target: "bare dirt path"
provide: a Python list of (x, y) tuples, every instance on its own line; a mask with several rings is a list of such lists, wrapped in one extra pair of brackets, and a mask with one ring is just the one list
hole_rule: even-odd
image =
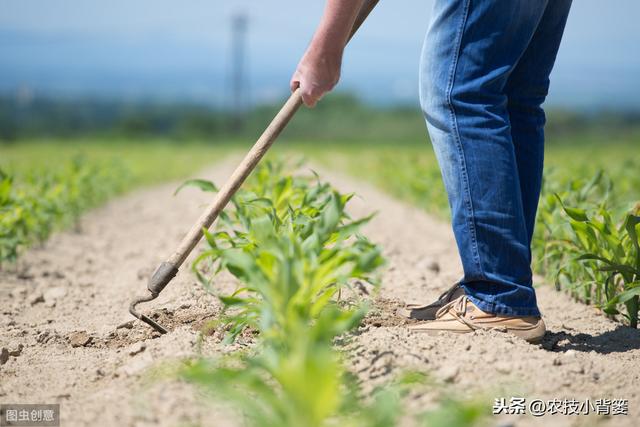
[[(26, 253), (15, 271), (0, 272), (1, 329), (0, 345), (11, 353), (0, 367), (0, 403), (61, 403), (62, 426), (235, 425), (233, 414), (206, 406), (191, 387), (167, 378), (163, 368), (167, 362), (202, 351), (206, 354), (233, 350), (212, 337), (197, 341), (199, 326), (219, 312), (220, 304), (202, 290), (186, 267), (156, 302), (141, 307), (153, 311), (174, 330), (161, 338), (137, 322), (131, 324), (127, 308), (132, 297), (144, 290), (147, 276), (169, 254), (203, 208), (208, 197), (197, 190), (187, 190), (173, 198), (174, 183), (132, 193), (84, 216), (80, 230), (56, 234), (47, 244)], [(538, 288), (539, 303), (550, 331), (541, 346), (534, 346), (499, 333), (478, 333), (460, 336), (412, 334), (393, 312), (400, 301), (426, 301), (436, 297), (460, 276), (461, 271), (449, 226), (364, 184), (333, 172), (321, 171), (321, 175), (342, 190), (357, 193), (350, 210), (357, 216), (379, 211), (364, 232), (384, 247), (389, 263), (384, 274), (382, 292), (367, 321), (345, 346), (350, 365), (368, 388), (384, 383), (403, 370), (425, 370), (449, 389), (473, 395), (483, 394), (490, 406), (496, 397), (524, 396), (543, 399), (629, 399), (629, 415), (606, 418), (548, 415), (539, 419), (507, 417), (496, 419), (496, 424), (586, 425), (598, 420), (607, 425), (639, 425), (640, 331), (627, 329), (544, 285)], [(227, 161), (201, 175), (221, 183), (228, 175), (235, 162)], [(426, 393), (413, 397), (409, 404), (415, 411), (427, 407), (434, 396)], [(232, 289), (233, 281), (224, 277), (215, 286)]]

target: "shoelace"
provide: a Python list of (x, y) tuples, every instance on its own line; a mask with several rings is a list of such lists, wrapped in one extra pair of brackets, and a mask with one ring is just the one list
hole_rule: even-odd
[(436, 320), (446, 313), (448, 313), (461, 322), (465, 324), (474, 330), (479, 328), (464, 317), (467, 309), (468, 301), (468, 297), (465, 295), (461, 295), (461, 296), (441, 307), (436, 313)]
[(440, 295), (438, 299), (438, 302), (445, 300), (450, 298), (453, 293), (456, 292), (460, 285), (459, 283), (456, 283), (447, 290)]

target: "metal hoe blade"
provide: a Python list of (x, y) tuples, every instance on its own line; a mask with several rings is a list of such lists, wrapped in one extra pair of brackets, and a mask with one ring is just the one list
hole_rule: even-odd
[(138, 304), (151, 301), (157, 298), (161, 292), (175, 276), (179, 269), (169, 262), (163, 262), (160, 265), (150, 278), (147, 286), (149, 293), (145, 296), (139, 296), (132, 301), (129, 307), (129, 312), (135, 317), (146, 323), (162, 334), (168, 333), (168, 330), (147, 316), (136, 311), (136, 307)]
[(138, 304), (151, 301), (157, 298), (158, 294), (154, 294), (150, 292), (148, 296), (140, 296), (134, 299), (131, 303), (129, 307), (129, 312), (135, 317), (141, 320), (149, 325), (162, 334), (168, 333), (168, 330), (147, 316), (136, 311), (136, 307)]

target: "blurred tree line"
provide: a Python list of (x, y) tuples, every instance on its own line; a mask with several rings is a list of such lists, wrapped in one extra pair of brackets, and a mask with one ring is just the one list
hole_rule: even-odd
[[(217, 109), (210, 106), (181, 103), (139, 102), (124, 102), (115, 100), (85, 99), (65, 100), (37, 97), (25, 102), (15, 97), (0, 96), (0, 142), (6, 143), (22, 139), (47, 137), (68, 138), (84, 136), (125, 137), (161, 137), (178, 140), (215, 138), (242, 139), (255, 139), (277, 112), (281, 104), (258, 106), (245, 113), (238, 128), (235, 116), (231, 112)], [(351, 94), (336, 93), (326, 97), (314, 110), (302, 109), (283, 134), (282, 138), (300, 141), (424, 142), (427, 138), (423, 119), (418, 105), (380, 107), (366, 104)], [(600, 112), (582, 113), (556, 110), (548, 113), (547, 135), (554, 136), (588, 132), (608, 135), (640, 134), (640, 112)]]

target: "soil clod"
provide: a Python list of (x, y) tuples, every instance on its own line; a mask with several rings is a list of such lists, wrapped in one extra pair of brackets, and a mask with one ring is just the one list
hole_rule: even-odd
[(33, 294), (29, 299), (29, 304), (32, 306), (37, 304), (42, 303), (45, 301), (43, 294), (40, 292)]
[(83, 347), (88, 345), (92, 342), (92, 337), (88, 335), (86, 331), (77, 331), (72, 333), (67, 337), (71, 346), (75, 348), (78, 347)]
[(131, 345), (128, 350), (128, 355), (133, 356), (142, 352), (146, 349), (146, 345), (142, 342), (138, 342)]

